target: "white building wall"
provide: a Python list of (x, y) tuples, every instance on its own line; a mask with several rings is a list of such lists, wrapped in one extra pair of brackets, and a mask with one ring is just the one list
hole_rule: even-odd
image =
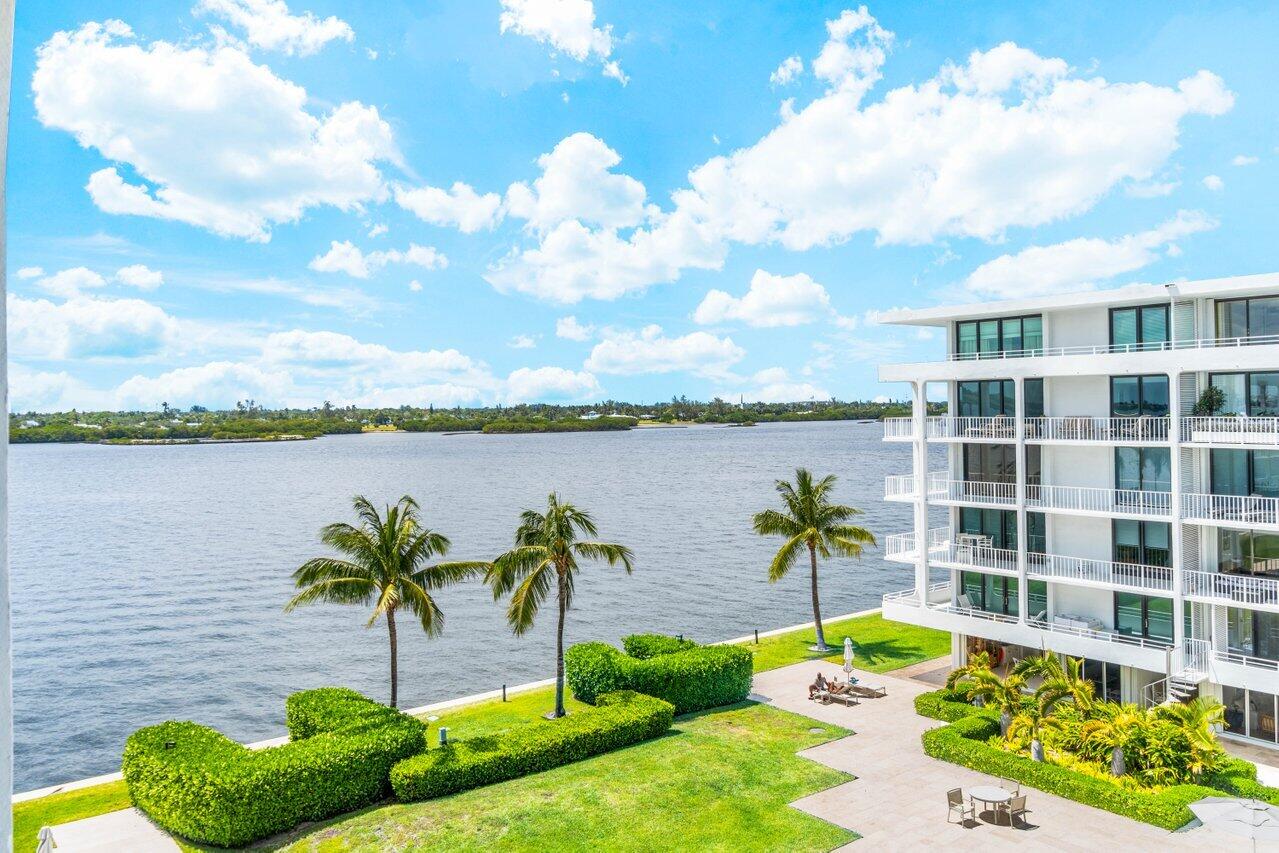
[(1053, 604), (1053, 614), (1064, 614), (1097, 619), (1108, 628), (1113, 627), (1114, 616), (1113, 612), (1114, 606), (1113, 592), (1111, 590), (1062, 584), (1053, 584), (1054, 589)]
[(1106, 518), (1054, 514), (1048, 519), (1050, 553), (1096, 560), (1108, 561), (1113, 559), (1112, 545), (1113, 533), (1110, 519)]
[(1114, 448), (1109, 446), (1087, 446), (1055, 445), (1043, 447), (1041, 461), (1047, 484), (1063, 486), (1089, 487), (1107, 489), (1114, 488), (1113, 460)]
[(1109, 310), (1105, 307), (1091, 307), (1083, 309), (1057, 311), (1051, 312), (1051, 340), (1045, 344), (1054, 347), (1091, 346), (1109, 343)]
[(1046, 382), (1047, 415), (1057, 417), (1110, 417), (1109, 381), (1107, 377), (1090, 376), (1074, 377), (1053, 377)]

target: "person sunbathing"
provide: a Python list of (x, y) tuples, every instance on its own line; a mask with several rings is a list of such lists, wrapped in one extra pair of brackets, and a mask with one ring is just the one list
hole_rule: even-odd
[(851, 685), (846, 683), (841, 683), (835, 680), (828, 683), (828, 693), (835, 695), (849, 694)]
[(815, 682), (809, 686), (809, 698), (811, 699), (818, 693), (828, 692), (831, 683), (825, 679), (821, 673), (818, 673)]

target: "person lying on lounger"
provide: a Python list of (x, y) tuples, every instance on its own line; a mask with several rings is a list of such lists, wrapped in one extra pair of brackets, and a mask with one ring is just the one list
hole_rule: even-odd
[(818, 673), (815, 682), (809, 686), (809, 698), (812, 699), (816, 694), (826, 692), (830, 689), (830, 684), (821, 673)]

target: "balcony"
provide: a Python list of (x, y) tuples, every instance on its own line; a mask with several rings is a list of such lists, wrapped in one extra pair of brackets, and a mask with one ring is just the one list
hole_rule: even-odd
[(1197, 571), (1183, 571), (1183, 592), (1186, 597), (1210, 603), (1259, 608), (1269, 610), (1279, 610), (1279, 579), (1259, 576)]
[(1028, 485), (1026, 505), (1031, 509), (1086, 515), (1098, 515), (1110, 517), (1122, 517), (1163, 519), (1171, 516), (1171, 496), (1170, 492), (1067, 486)]
[(1255, 495), (1245, 496), (1189, 493), (1182, 495), (1182, 515), (1185, 520), (1205, 525), (1242, 528), (1255, 528), (1279, 531), (1279, 499)]
[(890, 475), (885, 478), (885, 501), (912, 501), (916, 499), (918, 490), (915, 476), (909, 475)]
[(974, 505), (990, 507), (1015, 508), (1016, 502), (1016, 483), (997, 481), (961, 480), (951, 479), (947, 472), (929, 472), (928, 479), (928, 501), (944, 505)]
[(1037, 347), (1030, 349), (1008, 350), (980, 353), (961, 353), (955, 352), (947, 354), (947, 361), (982, 361), (1045, 357), (1084, 355), (1131, 354), (1155, 352), (1247, 347), (1279, 344), (1279, 335), (1259, 335), (1246, 337), (1210, 338), (1163, 342), (1148, 342), (1124, 344), (1106, 344), (1060, 347)]
[[(892, 561), (913, 564), (918, 560), (918, 552), (916, 544), (916, 535), (912, 532), (890, 534), (885, 540), (885, 558)], [(947, 547), (949, 543), (950, 531), (949, 527), (937, 527), (928, 531), (928, 539), (930, 555)]]
[(1173, 588), (1173, 570), (1169, 568), (1130, 563), (1106, 561), (1049, 554), (1030, 553), (1028, 557), (1028, 576), (1032, 578), (1096, 587), (1129, 589), (1147, 594), (1170, 593)]
[(882, 418), (884, 430), (883, 441), (911, 441), (917, 436), (914, 427), (914, 418), (907, 417)]
[(1181, 441), (1187, 443), (1213, 447), (1274, 448), (1279, 447), (1279, 417), (1249, 417), (1237, 416), (1227, 417), (1217, 416), (1213, 417), (1190, 417), (1181, 419)]
[(929, 441), (973, 441), (997, 443), (1010, 443), (1015, 441), (1015, 420), (1007, 416), (982, 417), (964, 416), (934, 416), (927, 419), (927, 437)]
[(1106, 444), (1163, 444), (1169, 440), (1169, 419), (1161, 417), (1142, 416), (1138, 417), (1038, 417), (1026, 419), (1026, 439), (1027, 443)]

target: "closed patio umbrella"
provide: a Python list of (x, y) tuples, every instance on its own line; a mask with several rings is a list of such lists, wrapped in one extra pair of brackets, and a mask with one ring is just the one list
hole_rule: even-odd
[(1261, 801), (1222, 797), (1208, 797), (1191, 804), (1190, 809), (1205, 827), (1252, 839), (1254, 852), (1259, 840), (1265, 842), (1279, 842), (1279, 808)]
[(849, 681), (852, 679), (852, 674), (854, 655), (853, 644), (851, 638), (845, 637), (844, 639), (843, 668)]
[(38, 837), (38, 845), (35, 853), (54, 853), (55, 844), (51, 827), (45, 826), (40, 829)]

